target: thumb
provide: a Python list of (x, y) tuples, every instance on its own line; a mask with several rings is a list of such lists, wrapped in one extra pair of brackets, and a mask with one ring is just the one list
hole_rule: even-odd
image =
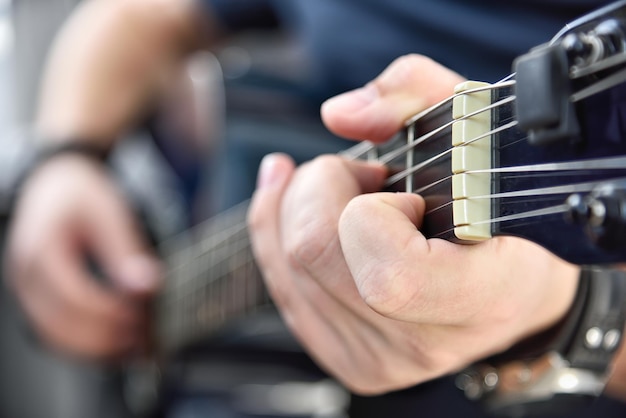
[(388, 139), (403, 126), (405, 121), (415, 114), (443, 100), (451, 95), (455, 86), (464, 80), (461, 76), (426, 57), (418, 55), (408, 55), (397, 59), (374, 80), (363, 87), (340, 95), (330, 99), (323, 104), (321, 110), (323, 120), (327, 127), (337, 135), (354, 139), (366, 139), (379, 142)]

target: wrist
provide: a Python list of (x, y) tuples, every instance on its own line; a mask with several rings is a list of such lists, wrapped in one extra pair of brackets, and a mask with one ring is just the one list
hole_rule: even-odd
[(626, 318), (626, 275), (621, 271), (584, 268), (581, 272), (578, 292), (571, 309), (559, 324), (544, 333), (527, 340), (507, 352), (474, 365), (459, 376), (459, 385), (469, 398), (481, 401), (488, 410), (497, 414), (532, 414), (550, 412), (563, 412), (590, 402), (603, 391), (613, 366), (617, 367), (612, 390), (620, 390), (620, 385), (625, 383), (626, 367), (617, 355)]
[(28, 156), (22, 164), (18, 174), (13, 183), (9, 207), (12, 210), (18, 197), (21, 193), (26, 183), (38, 172), (45, 166), (58, 159), (66, 157), (77, 157), (105, 166), (110, 153), (108, 148), (101, 145), (79, 140), (69, 141), (41, 144)]

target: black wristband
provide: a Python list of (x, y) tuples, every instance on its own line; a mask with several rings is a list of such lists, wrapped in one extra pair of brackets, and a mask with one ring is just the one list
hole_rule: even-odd
[(109, 155), (109, 149), (92, 143), (72, 141), (74, 142), (68, 142), (60, 143), (57, 145), (42, 147), (40, 151), (36, 155), (36, 163), (41, 164), (46, 161), (59, 155), (68, 154), (78, 154), (92, 158), (101, 161), (105, 161)]
[(24, 162), (20, 171), (12, 185), (9, 200), (9, 213), (12, 213), (21, 190), (26, 181), (42, 166), (47, 162), (57, 157), (70, 154), (79, 155), (91, 159), (100, 163), (105, 164), (110, 154), (110, 149), (91, 143), (82, 141), (68, 141), (66, 142), (44, 146), (33, 152)]
[(626, 273), (618, 270), (593, 268), (582, 268), (577, 296), (567, 316), (556, 326), (541, 334), (526, 341), (501, 355), (495, 356), (470, 367), (458, 376), (457, 385), (464, 390), (467, 397), (481, 402), (489, 412), (495, 415), (512, 416), (529, 416), (547, 413), (565, 413), (587, 404), (601, 394), (608, 379), (612, 360), (621, 343), (626, 317)]

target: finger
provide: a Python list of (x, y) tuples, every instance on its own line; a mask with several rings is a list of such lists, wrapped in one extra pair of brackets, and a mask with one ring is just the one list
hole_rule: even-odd
[(114, 284), (127, 295), (138, 297), (145, 297), (153, 295), (159, 289), (162, 278), (162, 268), (160, 263), (148, 246), (146, 241), (145, 234), (139, 227), (136, 218), (118, 191), (109, 182), (102, 182), (98, 188), (99, 192), (88, 201), (89, 209), (81, 212), (83, 225), (82, 232), (88, 248), (94, 249), (94, 255), (108, 277)]
[[(424, 209), (424, 202), (416, 195), (380, 193), (362, 196), (351, 201), (341, 217), (339, 234), (345, 257), (361, 295), (368, 305), (385, 316), (420, 323), (456, 325), (477, 324), (489, 317), (495, 323), (509, 323), (512, 333), (539, 328), (555, 321), (568, 307), (575, 290), (576, 269), (549, 254), (543, 248), (519, 239), (504, 237), (492, 239), (478, 245), (460, 245), (437, 239), (426, 240), (417, 228)], [(521, 317), (529, 323), (520, 324)]]
[(42, 339), (45, 345), (61, 352), (82, 358), (103, 360), (117, 358), (133, 352), (140, 346), (140, 333), (133, 329), (125, 329), (113, 324), (95, 322), (86, 317), (80, 315), (75, 311), (53, 298), (53, 294), (34, 290), (26, 294), (21, 300), (22, 305), (31, 320), (35, 324), (37, 333)]
[(31, 281), (31, 288), (24, 292), (37, 307), (34, 311), (42, 325), (48, 325), (40, 328), (44, 335), (48, 335), (53, 345), (83, 356), (94, 357), (113, 355), (128, 350), (130, 346), (138, 344), (142, 336), (141, 330), (146, 324), (147, 319), (142, 305), (130, 299), (122, 297), (113, 289), (105, 287), (88, 276), (83, 267), (80, 253), (69, 245), (58, 244), (43, 257), (40, 265), (33, 271), (36, 281)]
[(265, 282), (272, 297), (278, 306), (286, 305), (290, 299), (282, 296), (288, 293), (291, 284), (286, 280), (290, 273), (281, 268), (280, 263), (282, 259), (279, 228), (280, 207), (283, 195), (295, 170), (295, 164), (288, 156), (281, 154), (270, 154), (263, 159), (259, 171), (257, 188), (253, 195), (248, 214), (248, 222), (252, 247), (257, 263), (262, 271)]
[[(269, 292), (287, 324), (302, 341), (309, 342), (316, 339), (311, 336), (324, 336), (323, 341), (334, 340), (340, 338), (338, 333), (315, 312), (319, 309), (324, 310), (324, 304), (328, 298), (319, 288), (311, 287), (309, 292), (301, 292), (297, 283), (303, 281), (302, 277), (292, 270), (285, 257), (282, 244), (281, 219), (286, 215), (281, 212), (281, 205), (286, 191), (292, 182), (295, 168), (292, 160), (286, 156), (278, 154), (272, 154), (265, 157), (261, 165), (259, 176), (259, 186), (253, 196), (248, 216), (253, 250)], [(314, 299), (315, 306), (311, 305)], [(314, 352), (319, 351), (312, 348)]]
[[(303, 344), (309, 353), (321, 366), (333, 371), (335, 375), (353, 389), (363, 392), (377, 385), (370, 382), (362, 384), (360, 364), (381, 361), (370, 347), (383, 345), (380, 335), (376, 330), (345, 309), (344, 305), (328, 294), (316, 281), (306, 277), (306, 272), (291, 269), (282, 248), (281, 219), (289, 214), (281, 211), (281, 203), (289, 186), (295, 182), (293, 162), (282, 155), (273, 155), (265, 158), (261, 168), (259, 186), (253, 197), (248, 217), (254, 253), (269, 290), (285, 321), (294, 334)], [(356, 346), (367, 348), (359, 351), (358, 361), (351, 348)], [(375, 383), (384, 381), (381, 376)], [(375, 370), (385, 374), (381, 368)]]
[[(417, 296), (428, 301), (428, 295), (422, 295), (427, 290), (415, 284), (421, 282), (419, 277), (414, 277), (413, 271), (405, 271), (404, 257), (413, 258), (416, 264), (420, 258), (429, 253), (429, 246), (427, 241), (417, 228), (421, 223), (425, 206), (423, 199), (419, 195), (409, 194), (376, 193), (357, 197), (348, 204), (339, 221), (339, 236), (346, 261), (353, 276), (360, 295), (369, 306), (383, 315), (399, 319), (407, 319), (404, 310), (409, 302)], [(420, 275), (429, 275), (422, 270)]]
[(285, 196), (282, 212), (289, 215), (281, 218), (282, 240), (292, 268), (303, 269), (320, 283), (330, 294), (348, 297), (355, 295), (354, 282), (345, 279), (348, 274), (337, 234), (339, 218), (347, 203), (356, 195), (380, 189), (386, 176), (386, 170), (382, 165), (353, 161), (347, 161), (335, 156), (322, 156), (301, 167), (293, 181), (294, 185)]
[[(378, 193), (358, 197), (351, 201), (341, 216), (339, 234), (346, 261), (354, 277), (360, 295), (371, 308), (387, 317), (421, 323), (453, 323), (457, 319), (475, 313), (467, 308), (467, 300), (474, 292), (485, 295), (488, 290), (479, 288), (486, 282), (477, 280), (469, 282), (472, 277), (471, 271), (480, 271), (475, 265), (487, 261), (481, 268), (489, 269), (494, 260), (485, 260), (480, 252), (472, 257), (473, 247), (460, 246), (441, 240), (427, 240), (418, 228), (422, 220), (425, 206), (423, 199), (416, 195), (403, 193)], [(464, 293), (466, 297), (459, 299), (454, 296)]]
[[(108, 189), (100, 187), (106, 177), (91, 162), (79, 158), (59, 157), (39, 169), (30, 180), (19, 203), (11, 227), (7, 252), (7, 273), (28, 313), (33, 318), (41, 335), (50, 337), (52, 344), (67, 351), (85, 354), (87, 349), (92, 354), (118, 352), (128, 346), (145, 319), (142, 306), (132, 303), (114, 287), (105, 286), (94, 277), (88, 269), (85, 260), (86, 254), (95, 254), (93, 248), (85, 248), (85, 235), (81, 226), (85, 224), (85, 212), (96, 218), (89, 221), (98, 224), (99, 209), (103, 207), (100, 192), (106, 193)], [(66, 183), (68, 172), (73, 177), (67, 188), (60, 188), (56, 185)]]
[(331, 98), (322, 105), (322, 117), (327, 127), (336, 134), (347, 138), (380, 141), (388, 139), (403, 126), (410, 117), (452, 95), (454, 87), (464, 80), (461, 76), (424, 56), (416, 55), (408, 55), (397, 59), (373, 81), (362, 88)]
[(118, 290), (105, 285), (90, 275), (86, 269), (82, 259), (83, 255), (81, 249), (71, 242), (60, 242), (56, 247), (43, 256), (37, 273), (42, 286), (48, 287), (47, 291), (52, 292), (73, 310), (85, 317), (102, 320), (126, 327), (136, 327), (140, 320), (142, 304), (120, 294)]

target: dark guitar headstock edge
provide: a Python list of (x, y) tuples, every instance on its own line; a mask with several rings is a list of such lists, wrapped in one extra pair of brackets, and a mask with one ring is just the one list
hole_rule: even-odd
[[(516, 81), (515, 93), (516, 99), (514, 110), (520, 129), (528, 133), (528, 141), (531, 145), (540, 147), (555, 144), (560, 147), (579, 150), (604, 146), (596, 140), (602, 130), (608, 130), (607, 140), (620, 145), (625, 135), (626, 83), (626, 2), (621, 0), (567, 25), (550, 43), (535, 48), (514, 62)], [(599, 260), (594, 257), (576, 257), (568, 260), (579, 264), (624, 262), (626, 256), (626, 179), (609, 177), (606, 182), (600, 183), (590, 191), (571, 193), (564, 202), (564, 220), (572, 225), (579, 225), (593, 246), (605, 250), (608, 255)], [(594, 116), (593, 109), (600, 101), (611, 104), (604, 114), (611, 114), (611, 119)], [(568, 259), (568, 253), (560, 254)]]

